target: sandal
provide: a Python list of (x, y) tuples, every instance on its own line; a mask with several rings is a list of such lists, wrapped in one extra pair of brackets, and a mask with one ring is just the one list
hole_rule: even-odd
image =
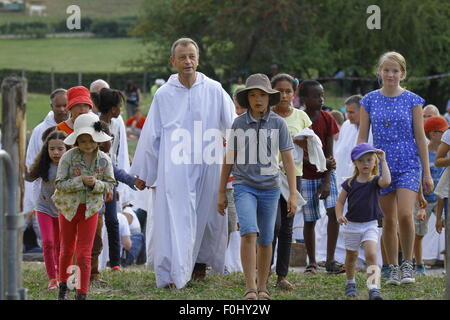
[(327, 273), (332, 274), (337, 274), (344, 273), (345, 271), (344, 266), (336, 261), (331, 261), (333, 262), (327, 262), (326, 265), (326, 269)]
[(288, 280), (284, 279), (282, 280), (277, 282), (275, 286), (275, 287), (279, 288), (283, 290), (293, 290), (294, 288), (294, 287)]
[(304, 272), (305, 273), (316, 274), (317, 272), (317, 265), (315, 264), (309, 264), (306, 268)]
[(272, 298), (267, 290), (258, 290), (258, 300), (273, 300)]
[[(253, 289), (250, 289), (246, 290), (246, 291), (244, 295), (244, 300), (257, 300), (258, 298), (258, 294), (257, 290)], [(248, 296), (249, 294), (253, 294), (252, 293), (256, 295), (254, 296)]]

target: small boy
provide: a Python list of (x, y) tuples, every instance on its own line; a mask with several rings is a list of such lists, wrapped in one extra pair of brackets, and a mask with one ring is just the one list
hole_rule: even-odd
[[(428, 233), (428, 222), (432, 212), (436, 213), (437, 207), (442, 205), (443, 199), (441, 199), (433, 192), (423, 196), (428, 204), (424, 209), (423, 206), (416, 206), (414, 210), (415, 234), (414, 251), (416, 266), (416, 274), (421, 275), (425, 275), (425, 268), (422, 259), (422, 243), (423, 237)], [(428, 147), (430, 171), (435, 186), (437, 185), (444, 168), (436, 167), (434, 163), (438, 147), (439, 147), (443, 133), (447, 130), (448, 126), (446, 119), (440, 116), (433, 116), (426, 119), (424, 123), (424, 129), (427, 139), (429, 139)], [(422, 197), (421, 192), (419, 194), (419, 202)]]
[(315, 253), (315, 222), (321, 218), (319, 204), (319, 200), (324, 200), (325, 207), (327, 211), (328, 220), (327, 233), (327, 251), (326, 272), (334, 274), (345, 272), (341, 264), (334, 260), (334, 256), (339, 230), (339, 225), (336, 219), (335, 210), (336, 202), (338, 195), (334, 170), (336, 166), (333, 156), (333, 136), (339, 132), (338, 126), (335, 120), (329, 113), (322, 110), (324, 103), (324, 90), (322, 86), (319, 82), (312, 80), (306, 80), (301, 83), (299, 94), (305, 106), (305, 111), (313, 123), (311, 127), (312, 129), (322, 142), (324, 155), (327, 159), (327, 171), (322, 173), (318, 172), (316, 166), (309, 163), (306, 151), (304, 155), (302, 185), (302, 195), (307, 202), (301, 209), (304, 216), (304, 239), (309, 261), (304, 273), (317, 273), (317, 267)]

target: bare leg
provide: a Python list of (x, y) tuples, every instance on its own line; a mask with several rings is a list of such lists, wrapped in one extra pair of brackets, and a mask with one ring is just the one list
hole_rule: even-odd
[[(255, 248), (256, 244), (256, 237), (257, 237), (256, 233), (245, 234), (245, 235), (241, 237), (241, 260), (244, 273), (246, 286), (246, 290), (251, 289), (256, 290), (256, 252)], [(251, 293), (247, 296), (252, 296), (256, 298), (256, 294)]]
[(354, 251), (346, 250), (345, 265), (346, 274), (347, 280), (351, 280), (355, 278), (355, 274), (356, 262), (358, 255), (358, 251)]
[(380, 197), (380, 207), (383, 212), (384, 216), (383, 221), (383, 240), (386, 251), (386, 260), (387, 264), (391, 264), (398, 265), (398, 249), (397, 226), (397, 213), (396, 190), (386, 195)]
[(305, 245), (307, 252), (309, 263), (310, 264), (314, 264), (316, 263), (315, 250), (315, 226), (316, 222), (304, 222), (304, 228), (303, 233)]
[(417, 199), (417, 193), (411, 190), (407, 189), (397, 189), (397, 199), (398, 217), (399, 225), (400, 241), (403, 255), (403, 259), (412, 261), (414, 240), (415, 234), (413, 216), (413, 207)]
[(422, 257), (422, 244), (423, 236), (419, 235), (415, 235), (414, 244), (414, 254), (416, 262), (416, 264), (423, 264)]
[(331, 262), (334, 261), (334, 256), (338, 237), (339, 231), (339, 225), (337, 221), (335, 211), (335, 207), (327, 209), (328, 222), (327, 227), (327, 259), (326, 257), (327, 262)]
[(265, 246), (258, 243), (257, 262), (257, 276), (258, 290), (267, 291), (267, 282), (269, 274), (272, 256), (272, 244)]

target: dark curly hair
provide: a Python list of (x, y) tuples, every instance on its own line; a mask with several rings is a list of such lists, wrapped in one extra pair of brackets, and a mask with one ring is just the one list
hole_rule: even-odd
[[(49, 134), (45, 140), (40, 152), (35, 159), (32, 165), (30, 171), (26, 175), (26, 180), (31, 182), (39, 178), (43, 178), (43, 181), (48, 182), (48, 173), (52, 161), (49, 155), (48, 149), (49, 141), (54, 139), (59, 140), (64, 140), (67, 136), (66, 132), (60, 131), (54, 131)], [(66, 150), (70, 150), (71, 146), (66, 145)]]
[(112, 108), (119, 105), (122, 101), (123, 104), (126, 100), (124, 95), (121, 91), (107, 88), (103, 88), (99, 93), (91, 93), (91, 97), (99, 111), (103, 114), (107, 113)]

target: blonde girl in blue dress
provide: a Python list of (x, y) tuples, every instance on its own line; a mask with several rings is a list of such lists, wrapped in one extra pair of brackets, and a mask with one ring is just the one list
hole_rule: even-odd
[[(387, 283), (396, 285), (415, 282), (412, 263), (414, 236), (413, 206), (416, 202), (420, 183), (422, 183), (424, 192), (428, 195), (433, 189), (433, 181), (431, 177), (426, 140), (423, 125), (422, 107), (425, 99), (400, 86), (400, 82), (406, 78), (406, 62), (403, 56), (396, 52), (387, 52), (381, 56), (378, 65), (378, 75), (382, 82), (382, 88), (369, 93), (361, 100), (360, 127), (358, 143), (367, 142), (369, 127), (372, 126), (374, 148), (385, 150), (387, 162), (391, 171), (392, 179), (392, 184), (388, 187), (381, 190), (380, 205), (384, 214), (383, 225), (383, 240), (387, 254), (387, 262), (390, 268), (390, 276)], [(397, 224), (404, 260), (399, 267), (398, 255)]]

